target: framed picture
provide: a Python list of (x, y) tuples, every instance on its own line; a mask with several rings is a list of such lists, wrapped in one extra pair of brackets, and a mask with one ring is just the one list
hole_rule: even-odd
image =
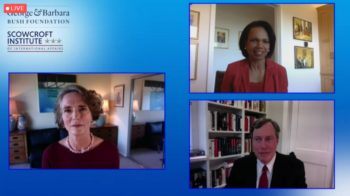
[(190, 78), (191, 80), (195, 80), (196, 78), (197, 60), (198, 52), (198, 44), (190, 44)]
[(191, 10), (190, 13), (190, 38), (193, 39), (198, 39), (199, 31), (199, 21), (200, 13), (197, 11), (195, 11)]
[(49, 113), (54, 112), (55, 106), (57, 99), (57, 97), (62, 89), (69, 85), (74, 84), (76, 84), (76, 75), (60, 74), (50, 74), (38, 73), (37, 75), (38, 79), (39, 105), (39, 109), (40, 113)]
[(301, 69), (310, 68), (314, 68), (314, 55), (313, 48), (309, 48), (296, 46), (294, 47), (295, 59), (295, 69)]
[(125, 85), (117, 85), (115, 86), (114, 87), (114, 93), (115, 107), (124, 107), (124, 89)]
[(218, 48), (223, 48), (227, 49), (229, 48), (228, 44), (229, 34), (229, 29), (219, 28), (217, 27), (215, 30), (215, 44), (214, 46)]
[(307, 41), (311, 42), (312, 40), (312, 23), (308, 21), (295, 17), (293, 17), (293, 38), (298, 40)]

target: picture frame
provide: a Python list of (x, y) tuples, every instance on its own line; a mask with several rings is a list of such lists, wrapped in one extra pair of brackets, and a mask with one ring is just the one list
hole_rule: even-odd
[(194, 43), (193, 45), (191, 42), (190, 47), (190, 78), (191, 80), (195, 80), (196, 78), (197, 65), (198, 49), (198, 43)]
[(216, 27), (215, 30), (214, 46), (217, 48), (219, 48), (228, 49), (229, 47), (229, 29), (222, 28), (218, 27)]
[(293, 17), (293, 38), (297, 40), (300, 40), (305, 41), (312, 42), (312, 23), (308, 21), (295, 17)]
[(198, 40), (199, 34), (199, 24), (200, 16), (200, 12), (192, 10), (190, 10), (190, 38), (193, 39)]
[(312, 48), (296, 46), (295, 45), (294, 49), (295, 69), (313, 69), (314, 67), (314, 52), (313, 48)]
[(114, 99), (115, 103), (114, 106), (117, 107), (124, 107), (124, 90), (125, 86), (123, 83), (122, 85), (118, 85), (114, 86)]
[(64, 88), (69, 85), (76, 84), (77, 82), (77, 77), (76, 75), (66, 74), (53, 74), (39, 73), (37, 74), (38, 84), (38, 88), (39, 108), (39, 112), (42, 113), (51, 113), (55, 111), (55, 107), (57, 99), (57, 97), (63, 88)]

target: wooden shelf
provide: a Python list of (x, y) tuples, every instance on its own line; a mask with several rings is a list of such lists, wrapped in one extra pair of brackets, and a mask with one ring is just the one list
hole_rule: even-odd
[(226, 187), (227, 184), (225, 183), (223, 184), (222, 184), (218, 186), (214, 187), (215, 188), (222, 188)]
[[(232, 162), (237, 159), (250, 154), (244, 151), (250, 150), (251, 141), (249, 136), (250, 132), (244, 130), (248, 130), (254, 120), (266, 116), (266, 101), (235, 101), (237, 100), (231, 101), (227, 100), (228, 104), (211, 101), (192, 101), (191, 108), (191, 113), (196, 112), (190, 115), (196, 116), (195, 121), (196, 122), (191, 121), (192, 133), (192, 146), (200, 149), (204, 149), (207, 156), (190, 157), (191, 169), (201, 168), (201, 169), (205, 170), (206, 180), (206, 187), (211, 188), (222, 188), (226, 186), (226, 182), (217, 186), (212, 182), (213, 178), (224, 175), (223, 178), (227, 178), (226, 173), (229, 168), (233, 166)], [(238, 154), (234, 154), (217, 157), (211, 157), (215, 154), (220, 154), (220, 151), (226, 154), (234, 152), (238, 152)], [(219, 128), (240, 130), (239, 131), (223, 130), (213, 130)], [(252, 109), (255, 108), (264, 111), (257, 111)], [(235, 102), (235, 105), (230, 105)], [(245, 108), (246, 106), (250, 108)]]
[(241, 134), (244, 132), (240, 131), (209, 131), (210, 134)]
[(233, 154), (235, 155), (231, 155), (216, 157), (210, 157), (209, 160), (221, 160), (225, 159), (238, 158), (242, 157), (242, 154)]
[(196, 156), (194, 157), (190, 157), (190, 162), (192, 163), (206, 161), (207, 159), (207, 157), (205, 156)]

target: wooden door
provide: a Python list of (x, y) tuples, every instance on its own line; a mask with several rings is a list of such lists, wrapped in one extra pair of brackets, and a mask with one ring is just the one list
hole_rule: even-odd
[(317, 8), (318, 14), (318, 22), (319, 38), (320, 52), (321, 74), (321, 88), (322, 92), (334, 92), (334, 8), (332, 4), (323, 6)]

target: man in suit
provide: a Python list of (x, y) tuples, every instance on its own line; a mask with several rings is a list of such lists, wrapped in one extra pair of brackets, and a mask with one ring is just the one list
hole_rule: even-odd
[(252, 145), (253, 153), (235, 161), (229, 178), (227, 187), (232, 188), (234, 187), (241, 188), (306, 188), (304, 165), (303, 162), (296, 158), (294, 154), (290, 155), (284, 155), (276, 152), (279, 136), (280, 129), (277, 123), (270, 119), (263, 118), (255, 121), (250, 130), (252, 139)]

